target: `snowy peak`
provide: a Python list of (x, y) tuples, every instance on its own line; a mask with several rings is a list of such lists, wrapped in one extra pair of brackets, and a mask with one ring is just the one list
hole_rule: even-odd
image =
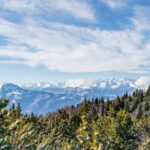
[(78, 79), (74, 80), (69, 80), (64, 83), (64, 87), (67, 88), (77, 88), (88, 89), (88, 88), (96, 86), (97, 84), (95, 81), (82, 79)]
[(65, 87), (79, 88), (86, 89), (94, 87), (100, 88), (104, 89), (102, 88), (117, 88), (122, 85), (127, 85), (133, 82), (133, 80), (129, 79), (131, 80), (127, 79), (109, 79), (93, 80), (87, 80), (81, 79), (83, 80), (70, 80), (65, 83)]
[(64, 107), (68, 105), (75, 105), (79, 103), (83, 100), (85, 96), (91, 99), (98, 97), (99, 98), (101, 97), (112, 99), (118, 96), (122, 95), (126, 92), (131, 93), (137, 89), (147, 89), (147, 88), (150, 84), (150, 77), (141, 77), (137, 79), (109, 79), (91, 80), (87, 80), (83, 79), (79, 80), (70, 80), (63, 83), (30, 83), (26, 84), (21, 87), (18, 86), (14, 84), (1, 84), (0, 93), (0, 99), (3, 98), (8, 98), (10, 101), (10, 105), (13, 103), (17, 104), (19, 102), (23, 108), (23, 112), (28, 113), (33, 112), (37, 114), (44, 114), (51, 111), (54, 111), (60, 108)]
[(38, 90), (39, 89), (40, 90), (48, 88), (59, 88), (63, 87), (64, 83), (58, 83), (60, 82), (56, 83), (51, 83), (43, 82), (39, 82), (37, 83), (27, 83), (22, 86), (22, 88), (27, 89), (34, 90), (32, 89)]
[(113, 88), (111, 89), (117, 88), (123, 85), (130, 86), (134, 86), (134, 84), (135, 80), (133, 79), (107, 79), (93, 80), (77, 79), (73, 80), (69, 80), (65, 82), (59, 83), (32, 83), (24, 84), (22, 87), (26, 89), (37, 89), (54, 88), (75, 88), (86, 89), (95, 88), (93, 87), (98, 88), (104, 89), (107, 88)]
[(20, 87), (14, 84), (8, 83), (7, 84), (3, 84), (1, 87), (2, 90), (9, 91), (15, 91), (20, 89)]
[(44, 88), (50, 87), (50, 85), (52, 84), (43, 82), (39, 82), (37, 83), (28, 83), (23, 85), (22, 87), (29, 88), (27, 89), (31, 89), (38, 88), (36, 89), (41, 88), (39, 89)]
[[(77, 79), (69, 80), (65, 82), (47, 83), (48, 82), (31, 83), (27, 83), (22, 86), (21, 87), (21, 88), (29, 90), (34, 90), (38, 91), (38, 90), (42, 91), (44, 89), (53, 89), (57, 88), (62, 89), (72, 88), (72, 89), (76, 88), (83, 89), (97, 88), (104, 89), (116, 89), (120, 87), (131, 87), (137, 89), (135, 88), (142, 89), (147, 89), (150, 83), (150, 77), (146, 76), (143, 76), (136, 79), (123, 78), (121, 79), (112, 79), (114, 78), (108, 79), (90, 80), (81, 79)], [(17, 85), (11, 84), (0, 84), (0, 88), (2, 88), (2, 87), (6, 89), (8, 88), (13, 90), (19, 88)]]

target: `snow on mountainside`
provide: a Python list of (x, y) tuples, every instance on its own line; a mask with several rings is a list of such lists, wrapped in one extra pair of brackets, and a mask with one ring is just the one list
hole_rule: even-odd
[(132, 79), (112, 79), (91, 80), (79, 79), (75, 79), (77, 80), (69, 80), (63, 83), (52, 83), (54, 84), (50, 83), (28, 83), (23, 85), (22, 87), (26, 89), (30, 89), (32, 90), (36, 89), (40, 89), (44, 90), (42, 89), (53, 88), (74, 88), (87, 89), (96, 87), (97, 88), (103, 88), (101, 89), (108, 88), (116, 88), (122, 85), (129, 85), (134, 87), (134, 85), (131, 85), (136, 81)]
[(144, 76), (137, 79), (107, 79), (93, 80), (77, 79), (73, 80), (69, 80), (63, 83), (43, 83), (45, 82), (39, 83), (28, 83), (23, 85), (22, 88), (34, 90), (35, 89), (41, 89), (41, 90), (49, 88), (75, 88), (86, 89), (93, 88), (93, 87), (105, 89), (106, 88), (118, 88), (120, 86), (125, 85), (123, 86), (127, 85), (134, 88), (146, 89), (149, 86), (150, 82), (150, 77), (149, 77)]
[(26, 113), (33, 112), (38, 114), (42, 114), (46, 113), (50, 111), (54, 111), (67, 105), (75, 105), (81, 102), (84, 98), (86, 96), (91, 99), (97, 97), (111, 98), (115, 98), (116, 96), (124, 94), (125, 92), (129, 92), (129, 93), (133, 92), (136, 88), (145, 89), (147, 88), (150, 83), (150, 77), (141, 77), (137, 79), (115, 79), (87, 80), (83, 80), (85, 79), (77, 80), (70, 80), (63, 83), (30, 83), (26, 84), (21, 87), (18, 86), (13, 84), (0, 84), (0, 98), (6, 98), (10, 99), (10, 101), (9, 106), (13, 103), (18, 104), (16, 103), (20, 102), (23, 109), (23, 112)]

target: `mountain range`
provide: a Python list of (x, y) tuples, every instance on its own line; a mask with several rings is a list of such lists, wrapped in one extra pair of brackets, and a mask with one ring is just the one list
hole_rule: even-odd
[(132, 93), (134, 90), (139, 89), (146, 89), (150, 83), (150, 77), (139, 77), (141, 78), (133, 79), (126, 79), (128, 78), (120, 79), (110, 79), (88, 80), (81, 79), (75, 80), (70, 80), (65, 82), (53, 83), (27, 83), (21, 86), (16, 85), (11, 83), (4, 83), (0, 84), (0, 98), (8, 98), (9, 100), (9, 108), (13, 103), (15, 104), (20, 103), (22, 107), (23, 113), (28, 113), (33, 112), (37, 114), (45, 114), (49, 112), (53, 112), (60, 108), (64, 107), (68, 105), (76, 105), (82, 101), (84, 100), (85, 96), (89, 99), (104, 97), (106, 99), (112, 99), (125, 93), (125, 92)]

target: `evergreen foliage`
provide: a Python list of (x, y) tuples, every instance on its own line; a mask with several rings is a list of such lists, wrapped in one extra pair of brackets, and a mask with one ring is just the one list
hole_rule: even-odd
[(89, 100), (85, 96), (85, 101), (81, 103), (76, 106), (68, 106), (64, 109), (60, 109), (56, 112), (50, 113), (44, 116), (37, 116), (33, 113), (29, 114), (21, 114), (22, 109), (19, 103), (16, 107), (13, 103), (12, 108), (7, 109), (8, 100), (4, 99), (0, 100), (0, 149), (9, 150), (37, 150), (35, 149), (43, 150), (48, 150), (46, 149), (54, 150), (150, 150), (150, 86), (146, 92), (144, 92), (141, 90), (136, 90), (133, 95), (129, 95), (126, 93), (122, 96), (110, 101), (111, 100), (104, 100), (104, 98)]

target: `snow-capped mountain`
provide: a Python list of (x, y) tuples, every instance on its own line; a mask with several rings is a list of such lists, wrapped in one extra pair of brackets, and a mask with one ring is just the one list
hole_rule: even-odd
[(24, 113), (35, 112), (33, 113), (42, 114), (54, 111), (60, 108), (64, 107), (68, 105), (75, 105), (79, 103), (83, 100), (85, 96), (90, 99), (97, 97), (102, 97), (111, 99), (116, 97), (116, 96), (124, 94), (125, 92), (132, 93), (135, 89), (139, 88), (140, 89), (146, 89), (150, 83), (150, 77), (141, 77), (137, 79), (112, 79), (90, 80), (83, 80), (85, 79), (77, 80), (70, 80), (63, 83), (30, 83), (24, 84), (24, 85), (19, 87), (19, 86), (12, 84), (0, 84), (0, 98), (8, 98), (10, 101), (9, 106), (13, 103), (17, 104), (18, 102), (21, 104)]
[(37, 91), (27, 90), (20, 87), (16, 85), (12, 84), (4, 84), (0, 90), (0, 98), (7, 98), (10, 100), (9, 105), (10, 106), (13, 104), (11, 103), (16, 103), (14, 104), (20, 103), (22, 107), (24, 113), (28, 113), (33, 112), (37, 114), (43, 114), (48, 112), (52, 112), (66, 105), (74, 105), (78, 103), (80, 101), (81, 97), (82, 96), (76, 95), (73, 97), (72, 98), (72, 93), (66, 95), (64, 94), (55, 94), (48, 92), (41, 91)]

